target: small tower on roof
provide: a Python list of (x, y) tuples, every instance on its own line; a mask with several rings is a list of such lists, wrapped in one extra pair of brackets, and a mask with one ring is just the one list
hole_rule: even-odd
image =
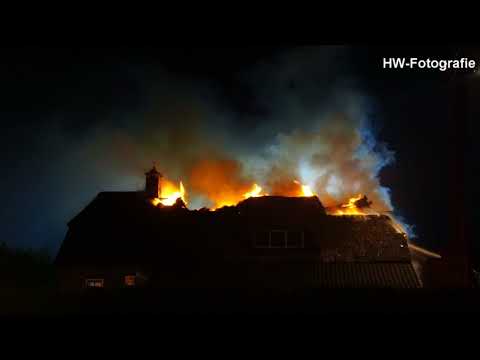
[(157, 198), (159, 197), (161, 192), (160, 183), (160, 179), (163, 175), (161, 173), (157, 171), (157, 170), (154, 163), (152, 169), (145, 173), (146, 178), (145, 189), (146, 196), (149, 198)]

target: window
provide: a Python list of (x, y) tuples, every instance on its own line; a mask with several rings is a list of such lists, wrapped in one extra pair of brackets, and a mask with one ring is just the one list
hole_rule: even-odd
[(289, 231), (286, 246), (288, 248), (303, 248), (304, 240), (304, 232), (298, 231)]
[(135, 286), (136, 282), (136, 276), (134, 275), (126, 275), (124, 278), (124, 282), (126, 286), (131, 287)]
[(273, 248), (282, 248), (286, 247), (286, 235), (287, 235), (286, 231), (281, 231), (275, 230), (277, 231), (271, 231), (270, 234), (270, 247)]
[(254, 234), (255, 238), (255, 247), (258, 248), (267, 248), (269, 247), (270, 237), (270, 233), (266, 231), (259, 231)]
[(295, 231), (273, 230), (270, 231), (259, 231), (254, 234), (255, 239), (254, 244), (255, 248), (304, 248), (304, 231)]
[(85, 284), (87, 288), (103, 288), (104, 286), (104, 279), (102, 278), (98, 278), (94, 279), (86, 279)]

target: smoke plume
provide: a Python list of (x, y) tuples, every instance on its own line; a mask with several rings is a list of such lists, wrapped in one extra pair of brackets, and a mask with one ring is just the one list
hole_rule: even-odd
[[(99, 191), (132, 191), (144, 189), (144, 173), (155, 162), (160, 172), (173, 183), (184, 182), (191, 208), (231, 205), (243, 199), (243, 195), (256, 183), (268, 194), (298, 195), (300, 188), (296, 181), (309, 186), (326, 206), (336, 205), (359, 193), (365, 194), (377, 211), (393, 211), (388, 189), (381, 185), (380, 171), (394, 160), (393, 152), (377, 142), (372, 127), (375, 99), (369, 99), (356, 79), (347, 48), (302, 48), (292, 51), (275, 54), (259, 63), (247, 67), (234, 76), (233, 82), (243, 101), (239, 104), (229, 101), (225, 85), (210, 79), (197, 78), (193, 80), (143, 63), (128, 64), (127, 68), (118, 70), (114, 77), (128, 79), (128, 85), (137, 93), (135, 104), (123, 104), (124, 99), (113, 99), (102, 106), (111, 110), (98, 112), (94, 108), (89, 116), (96, 118), (81, 129), (73, 131), (68, 125), (70, 119), (77, 121), (77, 107), (48, 114), (50, 127), (37, 131), (35, 141), (29, 141), (38, 155), (37, 159), (25, 161), (36, 162), (44, 180), (25, 194), (25, 202), (37, 198), (28, 215), (23, 215), (26, 207), (12, 205), (11, 210), (21, 215), (16, 223), (19, 231), (27, 222), (36, 224), (35, 233), (19, 232), (19, 244), (28, 243), (27, 237), (44, 238), (40, 243), (55, 249), (61, 242), (68, 221), (94, 198)], [(35, 194), (46, 194), (42, 200)], [(41, 215), (37, 208), (46, 208)]]

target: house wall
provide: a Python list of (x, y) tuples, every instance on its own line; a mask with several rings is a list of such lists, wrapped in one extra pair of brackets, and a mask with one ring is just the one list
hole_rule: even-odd
[(60, 287), (67, 291), (76, 291), (86, 289), (86, 279), (104, 279), (104, 289), (126, 288), (124, 276), (137, 274), (136, 279), (136, 286), (146, 286), (151, 275), (151, 272), (145, 271), (140, 271), (138, 267), (129, 266), (119, 267), (106, 267), (84, 266), (74, 266), (70, 267), (64, 267), (57, 269), (57, 280)]

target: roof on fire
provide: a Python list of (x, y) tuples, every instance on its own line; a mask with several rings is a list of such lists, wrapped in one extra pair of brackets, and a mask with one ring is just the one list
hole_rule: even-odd
[(299, 212), (312, 212), (325, 214), (325, 209), (317, 196), (307, 197), (295, 197), (273, 196), (262, 196), (258, 197), (251, 197), (240, 202), (237, 206), (238, 210), (253, 213), (258, 213), (294, 214)]
[[(285, 217), (296, 218), (311, 226), (320, 226), (325, 245), (332, 239), (338, 239), (342, 242), (354, 244), (358, 241), (369, 243), (388, 243), (399, 236), (384, 217), (373, 217), (363, 221), (350, 217), (323, 216), (326, 211), (317, 197), (291, 197), (268, 196), (246, 199), (236, 206), (213, 212), (171, 207), (158, 208), (151, 205), (146, 198), (144, 192), (102, 192), (76, 216), (68, 223), (69, 230), (56, 259), (56, 264), (62, 266), (84, 265), (107, 266), (123, 264), (159, 264), (166, 267), (181, 262), (185, 268), (200, 266), (201, 258), (224, 256), (225, 239), (238, 237), (238, 226), (245, 230), (245, 222), (252, 221), (253, 225), (268, 226), (272, 221), (283, 224), (287, 223)], [(385, 287), (416, 287), (407, 261), (399, 258), (395, 261), (379, 263), (349, 263), (327, 264), (322, 262), (319, 256), (311, 256), (307, 263), (314, 267), (302, 269), (307, 272), (300, 276), (315, 280), (316, 286), (351, 287), (358, 285)], [(270, 272), (269, 268), (257, 269), (258, 279)], [(292, 275), (302, 267), (289, 265), (285, 269)]]

